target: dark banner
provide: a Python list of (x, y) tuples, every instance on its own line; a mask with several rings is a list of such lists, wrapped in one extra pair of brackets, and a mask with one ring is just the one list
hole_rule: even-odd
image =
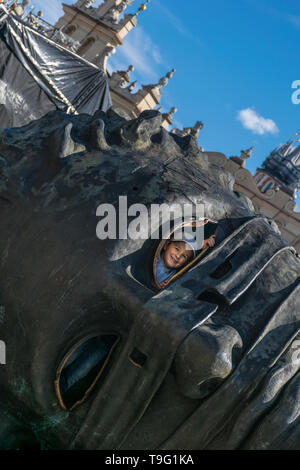
[(111, 101), (107, 78), (102, 70), (73, 53), (58, 45), (33, 29), (15, 16), (11, 15), (3, 22), (0, 28), (0, 127), (9, 127), (25, 125), (33, 119), (38, 119), (52, 109), (58, 109), (70, 113), (82, 113), (93, 114), (98, 110), (107, 110), (111, 105)]

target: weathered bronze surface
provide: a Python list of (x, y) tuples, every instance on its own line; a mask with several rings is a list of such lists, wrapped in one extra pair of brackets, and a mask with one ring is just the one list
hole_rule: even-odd
[[(7, 364), (0, 366), (0, 447), (4, 449), (26, 448), (59, 449), (300, 449), (299, 403), (300, 377), (296, 345), (300, 337), (299, 281), (300, 265), (298, 256), (281, 237), (274, 222), (254, 213), (251, 203), (245, 196), (234, 192), (232, 175), (211, 164), (193, 136), (179, 137), (161, 128), (161, 114), (155, 111), (144, 112), (137, 120), (131, 120), (120, 110), (112, 108), (105, 114), (70, 116), (56, 111), (22, 128), (2, 130), (0, 134), (0, 337), (7, 345)], [(205, 216), (220, 222), (223, 235), (213, 249), (183, 276), (161, 291), (155, 288), (151, 279), (156, 244), (151, 240), (99, 240), (96, 236), (96, 208), (102, 203), (117, 204), (120, 195), (128, 195), (128, 204), (179, 203), (205, 204)], [(72, 348), (87, 338), (99, 335), (116, 335), (119, 339), (109, 359), (105, 376), (93, 389), (84, 402), (71, 411), (63, 409), (56, 394), (55, 383), (59, 366)]]

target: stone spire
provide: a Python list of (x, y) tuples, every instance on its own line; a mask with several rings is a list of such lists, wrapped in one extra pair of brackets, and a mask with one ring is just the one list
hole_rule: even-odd
[(117, 51), (115, 47), (111, 45), (107, 45), (104, 49), (97, 54), (93, 62), (95, 65), (99, 66), (102, 70), (106, 71), (108, 58)]
[(167, 73), (164, 77), (161, 78), (156, 86), (159, 86), (157, 87), (161, 88), (167, 85), (169, 80), (170, 79), (172, 78), (175, 72), (175, 69), (172, 69), (171, 71)]
[(150, 0), (146, 0), (146, 2), (140, 5), (138, 9), (138, 10), (135, 15), (138, 16), (139, 14), (147, 9), (147, 4), (150, 3)]
[(244, 168), (245, 166), (245, 161), (249, 158), (251, 157), (253, 151), (253, 147), (248, 148), (250, 149), (240, 151), (240, 156), (231, 156), (230, 159), (234, 161)]
[(111, 21), (113, 23), (117, 24), (119, 19), (120, 14), (123, 12), (128, 5), (128, 1), (123, 0), (119, 5), (118, 5), (111, 7), (103, 17), (103, 19)]
[(298, 146), (291, 151), (291, 152), (286, 155), (287, 159), (287, 161), (291, 162), (294, 166), (300, 166), (300, 146)]
[(148, 103), (147, 104), (148, 109), (154, 109), (160, 102), (162, 94), (161, 89), (167, 85), (169, 79), (174, 75), (175, 69), (173, 69), (157, 82), (159, 83), (148, 85), (143, 85), (136, 95), (136, 99), (140, 102)]
[(87, 9), (91, 7), (95, 2), (95, 0), (79, 0), (73, 4), (75, 5), (73, 6), (80, 8), (85, 8)]
[[(106, 0), (95, 10), (95, 14), (102, 20), (109, 23), (115, 27), (119, 22), (119, 18), (121, 14), (128, 6), (132, 4), (133, 0)], [(129, 16), (134, 16), (133, 14)], [(123, 20), (120, 21), (123, 22)]]
[(176, 70), (174, 69), (173, 68), (170, 72), (166, 73), (166, 75), (159, 80), (158, 83), (156, 83), (152, 85), (143, 85), (143, 90), (150, 91), (156, 91), (160, 92), (161, 88), (162, 88), (167, 85), (170, 79), (171, 78), (172, 78)]
[(125, 10), (126, 7), (132, 4), (134, 0), (104, 0), (96, 9), (97, 13), (101, 16), (102, 16), (112, 8), (116, 8), (119, 12), (120, 13)]
[(293, 143), (293, 139), (291, 139), (283, 145), (276, 150), (281, 153), (282, 156), (286, 156), (290, 151), (292, 149)]
[(241, 150), (241, 153), (240, 158), (243, 160), (245, 160), (251, 157), (253, 151), (253, 147), (251, 147), (247, 150)]
[[(172, 116), (177, 112), (177, 108), (176, 107), (172, 107), (168, 113), (163, 113), (162, 116), (162, 124), (165, 128), (166, 127), (172, 124), (173, 120)], [(165, 122), (165, 127), (164, 125)]]
[(296, 191), (300, 188), (300, 146), (294, 147), (294, 143), (299, 141), (296, 137), (300, 133), (296, 133), (294, 137), (285, 144), (274, 150), (270, 154), (263, 163), (261, 172), (262, 172), (271, 177), (280, 185), (281, 189), (296, 198)]
[(95, 0), (85, 0), (83, 4), (84, 7), (86, 8), (90, 8), (95, 2)]
[[(100, 20), (102, 21), (114, 29), (118, 29), (117, 26), (119, 23), (119, 18), (121, 14), (128, 6), (132, 4), (134, 0), (105, 0), (97, 7), (92, 6), (97, 2), (94, 0), (79, 0), (73, 5), (96, 20)], [(130, 15), (132, 17), (136, 15)]]
[[(134, 14), (125, 14), (123, 18), (120, 21), (116, 22), (114, 27), (118, 32), (119, 35), (123, 38), (132, 28), (137, 26), (137, 18), (140, 13), (146, 10), (147, 6), (147, 5), (150, 1), (151, 0), (146, 0), (146, 2), (140, 5), (136, 13)], [(125, 0), (125, 3), (123, 0), (122, 4), (126, 3), (126, 6), (131, 4), (133, 0)]]

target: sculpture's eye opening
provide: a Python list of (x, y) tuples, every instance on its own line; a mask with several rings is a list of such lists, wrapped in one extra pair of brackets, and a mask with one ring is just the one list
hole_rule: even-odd
[(109, 360), (114, 349), (120, 337), (115, 334), (106, 334), (88, 338), (82, 341), (74, 347), (69, 352), (64, 358), (57, 371), (55, 383), (55, 388), (57, 396), (62, 407), (67, 410), (71, 410), (85, 400), (96, 384), (98, 386), (104, 379), (109, 369)]
[(217, 292), (212, 290), (205, 290), (199, 295), (197, 299), (201, 301), (207, 302), (213, 304), (221, 306), (226, 304), (226, 302), (224, 298)]
[(220, 279), (224, 277), (225, 275), (229, 273), (232, 268), (232, 263), (231, 265), (230, 259), (226, 259), (226, 261), (217, 267), (214, 272), (210, 274), (210, 277), (214, 279)]
[[(186, 223), (181, 223), (172, 230), (167, 238), (161, 241), (156, 250), (153, 262), (153, 284), (160, 289), (164, 289), (184, 274), (202, 258), (206, 255), (207, 251), (214, 246), (214, 239), (217, 228), (217, 223), (210, 222), (207, 218), (206, 221), (193, 221)], [(180, 240), (177, 235), (181, 231)]]

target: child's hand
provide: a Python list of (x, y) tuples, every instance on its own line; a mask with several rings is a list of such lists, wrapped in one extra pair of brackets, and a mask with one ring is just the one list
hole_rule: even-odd
[(207, 248), (212, 248), (215, 244), (215, 234), (212, 235), (207, 239), (203, 241), (202, 248), (206, 249)]
[(160, 283), (160, 287), (162, 288), (166, 287), (166, 286), (168, 282), (166, 279), (165, 281), (164, 281)]

